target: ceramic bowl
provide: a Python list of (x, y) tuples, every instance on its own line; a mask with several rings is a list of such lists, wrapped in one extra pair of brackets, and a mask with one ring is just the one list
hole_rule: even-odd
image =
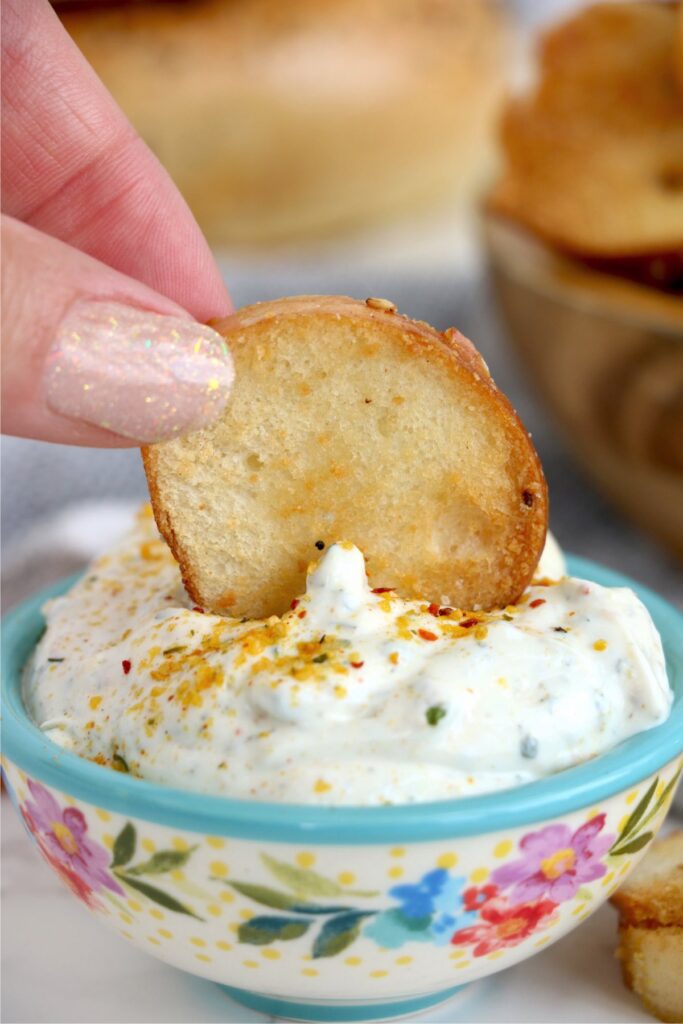
[(56, 748), (29, 720), (21, 701), (21, 671), (44, 626), (39, 609), (47, 598), (66, 589), (65, 583), (40, 594), (6, 616), (3, 646), (3, 722), (5, 771), (11, 798), (45, 861), (88, 909), (127, 941), (173, 965), (220, 984), (239, 1002), (271, 1014), (302, 1020), (337, 1021), (367, 1020), (412, 1014), (452, 995), (457, 988), (526, 959), (578, 926), (604, 902), (644, 854), (668, 810), (683, 761), (683, 617), (658, 596), (618, 575), (580, 559), (571, 559), (570, 572), (605, 585), (632, 585), (647, 605), (663, 637), (676, 704), (667, 723), (632, 738), (598, 759), (538, 782), (501, 793), (453, 801), (380, 808), (323, 808), (231, 800), (165, 788), (99, 766)]
[(568, 445), (598, 486), (624, 513), (683, 559), (683, 298), (592, 269), (563, 256), (514, 225), (487, 212), (484, 227), (494, 290), (511, 340), (522, 359), (529, 376), (565, 435)]

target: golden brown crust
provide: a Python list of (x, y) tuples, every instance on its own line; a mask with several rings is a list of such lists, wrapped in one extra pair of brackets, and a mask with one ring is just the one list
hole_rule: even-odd
[(237, 368), (236, 388), (220, 423), (189, 438), (147, 448), (143, 454), (156, 521), (179, 562), (188, 591), (201, 607), (252, 617), (281, 612), (303, 586), (306, 565), (316, 554), (315, 541), (353, 540), (366, 553), (371, 584), (394, 586), (401, 594), (465, 607), (507, 605), (515, 600), (531, 579), (543, 546), (547, 523), (547, 491), (540, 464), (527, 433), (471, 343), (453, 328), (444, 334), (385, 308), (344, 297), (303, 296), (257, 304), (212, 324), (228, 340)]
[(624, 983), (639, 995), (647, 1009), (662, 1021), (679, 1022), (683, 1020), (683, 878), (683, 830), (679, 830), (655, 842), (637, 868), (611, 899), (619, 914), (619, 942), (617, 955), (621, 963)]
[(636, 870), (612, 897), (611, 901), (618, 908), (621, 924), (650, 926), (661, 925), (675, 925), (683, 928), (683, 830), (678, 830), (656, 842)]
[(594, 5), (546, 34), (539, 46), (540, 79), (533, 93), (510, 102), (502, 119), (501, 133), (505, 167), (489, 198), (489, 209), (522, 224), (548, 243), (582, 258), (617, 261), (605, 269), (657, 284), (657, 275), (672, 274), (680, 281), (683, 260), (683, 96), (676, 79), (676, 20), (682, 17), (680, 3), (625, 2)]

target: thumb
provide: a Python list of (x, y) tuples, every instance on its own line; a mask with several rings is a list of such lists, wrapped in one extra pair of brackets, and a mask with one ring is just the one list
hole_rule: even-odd
[(3, 274), (2, 287), (2, 427), (5, 432), (41, 440), (100, 447), (120, 447), (165, 440), (207, 425), (221, 413), (233, 380), (233, 363), (223, 338), (211, 328), (197, 323), (174, 302), (77, 250), (9, 217), (2, 217)]

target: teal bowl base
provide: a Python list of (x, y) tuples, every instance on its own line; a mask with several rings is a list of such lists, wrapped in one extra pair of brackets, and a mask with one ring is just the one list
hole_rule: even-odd
[(340, 1001), (292, 1001), (220, 984), (224, 992), (237, 1002), (251, 1009), (280, 1018), (294, 1021), (313, 1022), (346, 1022), (385, 1021), (413, 1015), (446, 1001), (469, 986), (460, 985), (421, 997), (389, 1001), (377, 1000), (344, 1003)]

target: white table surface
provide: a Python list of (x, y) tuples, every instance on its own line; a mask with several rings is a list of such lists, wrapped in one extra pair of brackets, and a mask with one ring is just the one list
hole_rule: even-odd
[[(1, 1020), (7, 1024), (169, 1024), (246, 1024), (277, 1020), (236, 1005), (215, 985), (176, 970), (133, 948), (90, 916), (54, 876), (31, 845), (6, 796), (2, 800), (2, 991)], [(547, 1022), (638, 1024), (654, 1020), (623, 986), (615, 957), (616, 915), (610, 907), (604, 907), (571, 934), (524, 963), (469, 987), (449, 1002), (419, 1017), (420, 1022), (502, 1022)]]

